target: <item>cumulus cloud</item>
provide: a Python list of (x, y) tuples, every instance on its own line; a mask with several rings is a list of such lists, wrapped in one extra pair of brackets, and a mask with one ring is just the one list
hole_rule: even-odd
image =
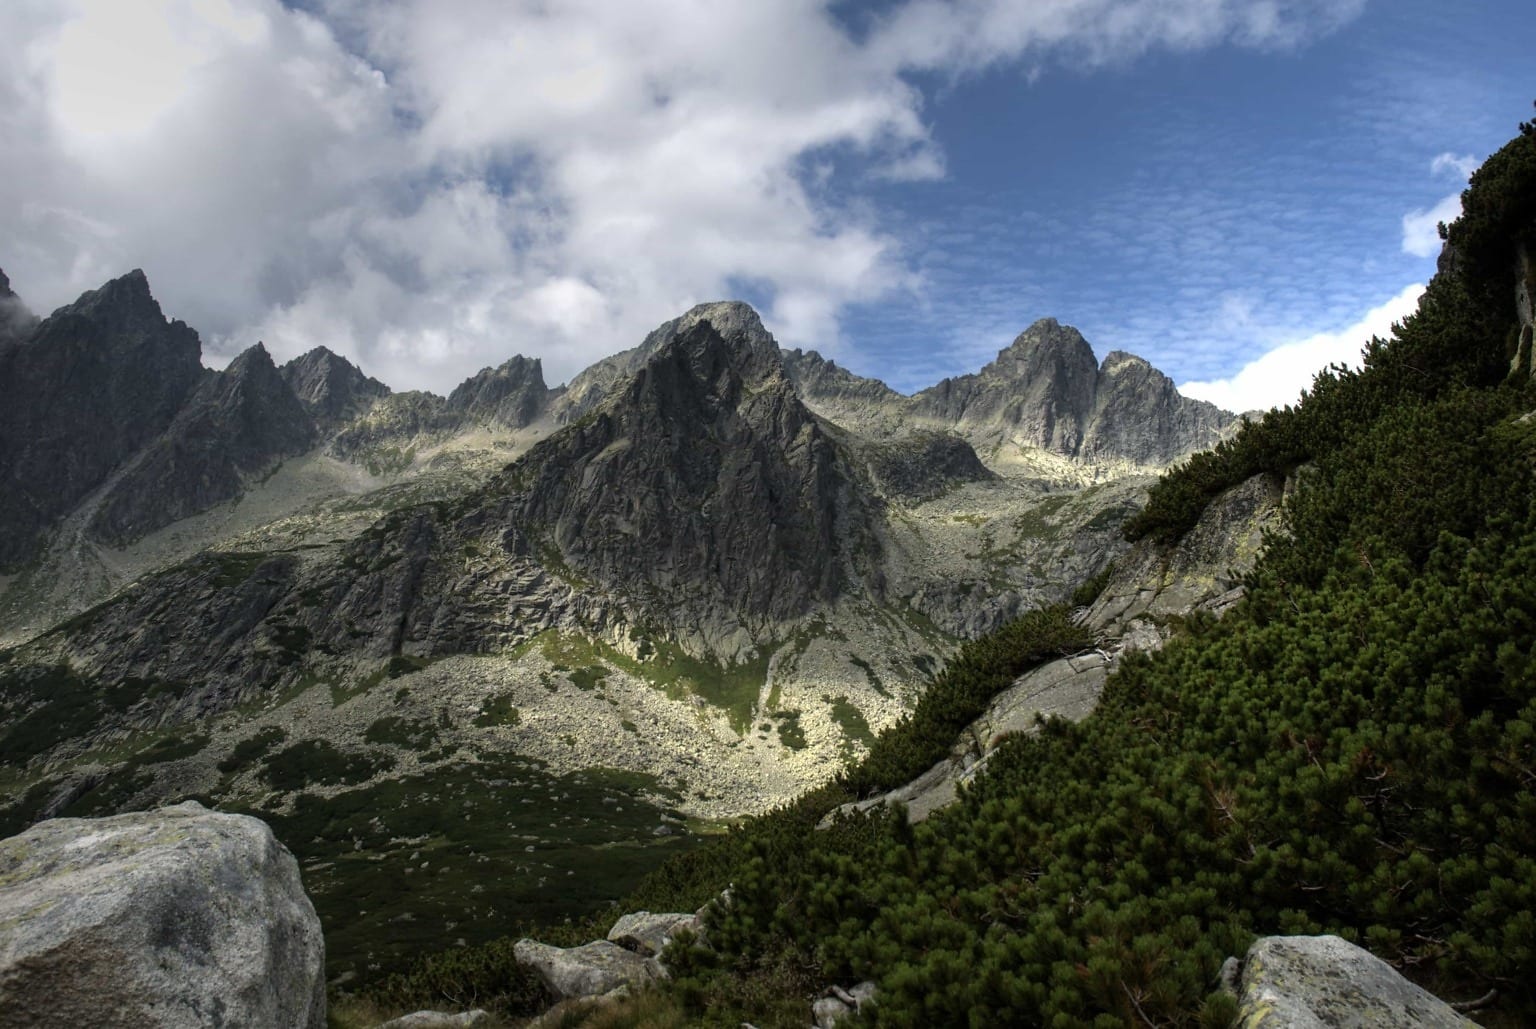
[(1305, 389), (1309, 389), (1316, 374), (1330, 365), (1340, 364), (1353, 368), (1361, 367), (1363, 347), (1373, 337), (1389, 338), (1394, 324), (1413, 313), (1425, 288), (1423, 284), (1413, 284), (1391, 299), (1367, 312), (1359, 321), (1339, 331), (1319, 333), (1306, 338), (1282, 343), (1248, 364), (1231, 377), (1217, 380), (1188, 382), (1177, 387), (1184, 396), (1211, 402), (1226, 410), (1240, 412), (1268, 409), (1294, 403)]
[(508, 2), (504, 0), (314, 0), (301, 8), (270, 0), (13, 0), (0, 6), (0, 143), (9, 164), (0, 186), (0, 263), (32, 305), (44, 310), (131, 267), (143, 266), (167, 310), (199, 327), (215, 359), (262, 339), (281, 358), (324, 343), (395, 385), (447, 389), (468, 373), (518, 352), (544, 357), (551, 380), (563, 379), (693, 303), (747, 291), (766, 300), (765, 318), (786, 345), (835, 346), (842, 309), (914, 285), (908, 254), (860, 194), (861, 184), (941, 177), (945, 162), (930, 133), (912, 72), (969, 73), (1003, 61), (1114, 62), (1157, 48), (1290, 46), (1356, 15), (1364, 0), (1074, 0), (1027, 5), (994, 0), (905, 0), (861, 21), (827, 0), (716, 4), (687, 0)]
[[(1402, 249), (1404, 253), (1423, 258), (1435, 256), (1439, 252), (1441, 244), (1438, 227), (1441, 223), (1449, 224), (1461, 216), (1461, 197), (1459, 190), (1446, 196), (1431, 208), (1413, 210), (1402, 217)], [(1473, 156), (1442, 153), (1431, 161), (1431, 173), (1440, 178), (1452, 178), (1463, 186), (1479, 163)]]

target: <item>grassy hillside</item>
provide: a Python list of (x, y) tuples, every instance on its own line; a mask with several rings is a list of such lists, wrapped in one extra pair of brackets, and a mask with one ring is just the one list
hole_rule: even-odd
[[(1330, 370), (1298, 406), (1275, 413), (1163, 479), (1131, 534), (1175, 540), (1218, 492), (1260, 472), (1300, 473), (1301, 487), (1248, 584), (1248, 599), (1219, 623), (1195, 622), (1158, 654), (1126, 661), (1091, 718), (1006, 744), (962, 801), (914, 828), (889, 813), (846, 820), (826, 833), (811, 829), (826, 810), (920, 772), (963, 722), (1022, 669), (1075, 642), (1060, 612), (1043, 612), (963, 651), (910, 719), (880, 738), (867, 761), (825, 788), (665, 867), (642, 885), (626, 907), (689, 908), (732, 883), (734, 902), (709, 924), (714, 951), (673, 947), (674, 984), (644, 1003), (646, 1024), (804, 1025), (809, 995), (825, 984), (877, 980), (881, 1000), (864, 1022), (893, 1025), (1226, 1025), (1233, 1008), (1212, 990), (1220, 962), (1263, 933), (1333, 932), (1360, 942), (1450, 1000), (1498, 992), (1490, 1023), (1536, 1023), (1536, 415), (1536, 394), (1525, 371), (1512, 375), (1517, 254), (1536, 245), (1536, 124), (1529, 124), (1472, 179), (1442, 272), (1393, 339), (1372, 342), (1362, 371)], [(538, 996), (503, 954), (477, 950), (436, 958), (391, 985), (391, 999), (453, 995), (512, 1008)]]

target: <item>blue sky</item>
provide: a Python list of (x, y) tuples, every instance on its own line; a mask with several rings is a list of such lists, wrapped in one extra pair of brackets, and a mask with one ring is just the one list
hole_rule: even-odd
[(1357, 19), (1332, 34), (1297, 47), (1267, 51), (1220, 47), (1193, 53), (1157, 54), (1098, 70), (998, 68), (955, 85), (935, 84), (927, 111), (947, 160), (944, 179), (882, 190), (880, 202), (898, 212), (925, 285), (909, 303), (859, 305), (844, 322), (854, 348), (845, 363), (856, 368), (901, 367), (892, 384), (911, 389), (973, 367), (1035, 315), (1054, 315), (1079, 327), (1098, 350), (1125, 349), (1146, 356), (1178, 381), (1221, 379), (1279, 344), (1346, 329), (1434, 271), (1434, 259), (1403, 250), (1403, 215), (1434, 206), (1462, 187), (1461, 171), (1440, 155), (1481, 159), (1510, 137), (1536, 97), (1536, 65), (1524, 43), (1536, 29), (1536, 7), (1488, 0), (1454, 4), (1408, 1), (1369, 5)]
[(0, 263), (22, 296), (43, 312), (132, 267), (144, 267), (166, 311), (198, 327), (213, 365), (262, 338), (281, 360), (323, 343), (397, 387), (446, 391), (465, 376), (517, 353), (540, 356), (555, 383), (697, 302), (738, 295), (755, 303), (783, 345), (812, 347), (906, 391), (979, 367), (1034, 319), (1048, 315), (1080, 327), (1100, 355), (1121, 348), (1149, 358), (1189, 391), (1238, 409), (1290, 401), (1317, 366), (1355, 356), (1365, 336), (1407, 311), (1434, 266), (1433, 220), (1453, 213), (1466, 172), (1531, 116), (1536, 5), (1508, 0), (937, 0), (708, 2), (692, 0), (12, 0), (0, 6)]

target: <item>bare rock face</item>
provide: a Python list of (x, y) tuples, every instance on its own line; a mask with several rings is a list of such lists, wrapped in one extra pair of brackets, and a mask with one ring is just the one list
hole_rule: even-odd
[(1335, 935), (1308, 937), (1266, 937), (1255, 942), (1248, 951), (1241, 973), (1238, 1025), (1251, 1029), (1362, 1029), (1390, 1026), (1429, 1029), (1472, 1029), (1475, 1025), (1442, 1001), (1406, 979), (1384, 961)]
[(959, 434), (986, 460), (1014, 451), (1035, 449), (1083, 464), (1117, 470), (1162, 467), (1189, 453), (1214, 445), (1235, 419), (1208, 403), (1181, 397), (1171, 380), (1139, 357), (1115, 350), (1098, 363), (1089, 344), (1075, 328), (1044, 318), (1031, 325), (980, 372), (948, 379), (906, 398), (877, 380), (857, 376), (812, 352), (787, 351), (784, 365), (809, 407), (848, 429), (879, 439), (900, 437), (919, 427)]
[(551, 398), (551, 391), (545, 386), (540, 359), (515, 356), (498, 367), (484, 369), (457, 387), (447, 399), (447, 409), (471, 421), (485, 422), (516, 429), (527, 426), (543, 413)]
[(0, 349), (0, 568), (20, 565), (38, 554), (44, 534), (54, 522), (102, 484), (117, 467), (167, 428), (204, 375), (197, 334), (183, 323), (166, 321), (141, 271), (134, 271), (82, 296)]
[(701, 928), (701, 921), (696, 913), (653, 913), (646, 911), (626, 913), (617, 920), (607, 935), (608, 941), (645, 956), (654, 956), (661, 953), (674, 935), (684, 930), (698, 934)]
[[(856, 583), (871, 586), (871, 553), (878, 553), (871, 509), (848, 454), (800, 400), (779, 366), (777, 346), (728, 320), (725, 334), (704, 318), (662, 344), (623, 389), (586, 417), (535, 447), (508, 475), (516, 494), (509, 515), (534, 541), (543, 540), (576, 575), (672, 624), (717, 625), (725, 617), (748, 623), (791, 620)], [(739, 305), (721, 305), (730, 316)]]
[(113, 487), (91, 522), (93, 537), (120, 545), (241, 494), (247, 478), (272, 470), (283, 458), (303, 453), (315, 444), (318, 435), (314, 423), (260, 342), (237, 357), (222, 373), (210, 373), (166, 431), (141, 455)]
[(17, 1027), (175, 1027), (248, 1026), (320, 1029), (325, 1025), (324, 950), (318, 919), (300, 883), (297, 863), (262, 821), (250, 817), (212, 813), (192, 801), (172, 808), (100, 819), (62, 819), (45, 822), (0, 843), (0, 1024)]
[(8, 277), (0, 269), (0, 345), (11, 339), (18, 338), (31, 330), (35, 324), (36, 320), (17, 295), (13, 292)]
[(1227, 490), (1210, 503), (1195, 526), (1173, 546), (1162, 546), (1150, 540), (1141, 541), (1118, 563), (1110, 581), (1090, 609), (1086, 620), (1096, 628), (1117, 633), (1137, 620), (1149, 619), (1155, 622), (1201, 610), (1220, 615), (1242, 597), (1241, 578), (1253, 565), (1262, 549), (1263, 533), (1277, 524), (1286, 485), (1274, 477), (1260, 474)]
[(958, 436), (946, 433), (919, 431), (904, 437), (886, 442), (866, 444), (863, 451), (873, 482), (884, 495), (908, 502), (920, 502), (937, 498), (961, 483), (985, 481), (997, 478), (981, 462), (970, 445)]
[(368, 411), (374, 403), (392, 393), (386, 385), (366, 375), (352, 363), (322, 346), (284, 364), (280, 370), (281, 377), (317, 424), (327, 428), (341, 425)]

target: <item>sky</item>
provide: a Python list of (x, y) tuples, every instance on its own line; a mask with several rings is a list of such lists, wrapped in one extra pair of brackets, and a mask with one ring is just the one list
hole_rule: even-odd
[(540, 358), (553, 385), (699, 302), (735, 297), (753, 302), (782, 346), (809, 347), (906, 392), (979, 368), (1038, 317), (1078, 326), (1099, 354), (1127, 349), (1169, 373), (1186, 393), (1239, 411), (1292, 402), (1321, 366), (1356, 361), (1362, 343), (1411, 311), (1438, 255), (1437, 222), (1455, 217), (1467, 175), (1531, 116), (1536, 5), (1520, 0), (350, 0), (3, 0), (0, 24), (0, 267), (39, 314), (138, 266), (166, 311), (198, 328), (213, 367), (261, 339), (279, 361), (324, 344), (395, 387), (446, 391), (467, 376), (519, 353)]

